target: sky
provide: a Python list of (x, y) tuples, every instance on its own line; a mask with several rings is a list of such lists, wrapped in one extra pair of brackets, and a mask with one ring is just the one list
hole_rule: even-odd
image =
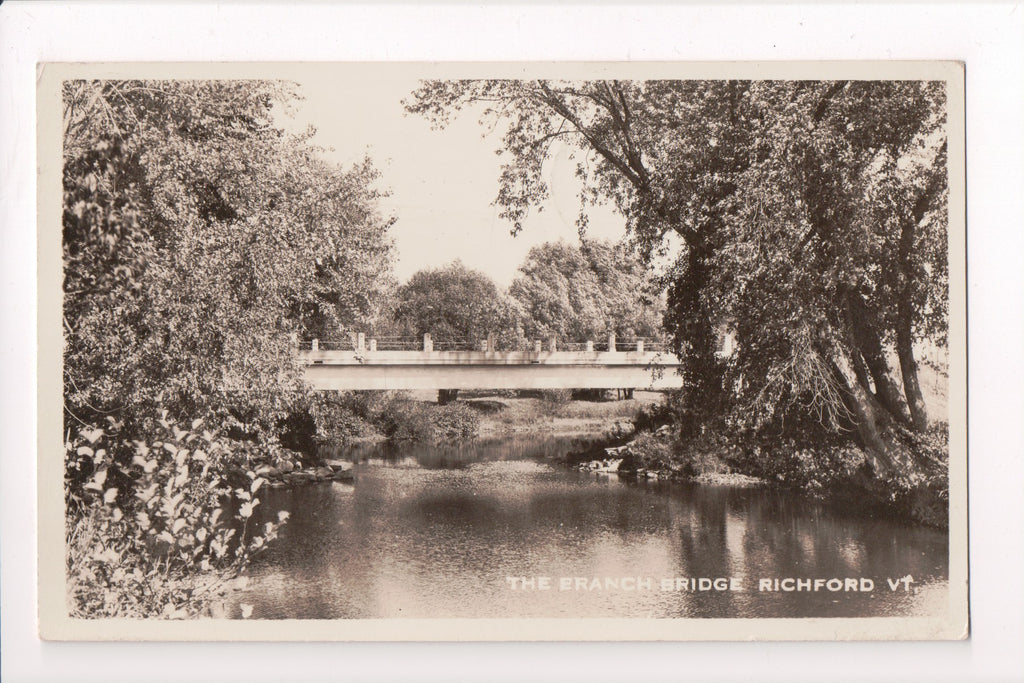
[[(323, 68), (299, 80), (301, 97), (288, 128), (302, 129), (311, 124), (318, 130), (313, 142), (329, 149), (326, 158), (346, 166), (369, 155), (382, 175), (378, 187), (391, 193), (382, 203), (384, 213), (397, 217), (391, 232), (397, 249), (396, 277), (403, 282), (419, 269), (442, 266), (458, 258), (469, 267), (483, 271), (503, 287), (511, 282), (531, 246), (560, 239), (577, 242), (578, 185), (568, 147), (552, 148), (552, 158), (543, 169), (552, 194), (541, 211), (532, 210), (519, 236), (510, 236), (511, 223), (499, 218), (495, 205), (501, 161), (495, 153), (501, 142), (501, 129), (488, 135), (472, 112), (463, 112), (445, 130), (432, 130), (428, 121), (417, 115), (406, 115), (400, 102), (418, 86), (417, 79), (394, 76), (339, 74)], [(589, 237), (617, 240), (624, 236), (624, 220), (608, 206), (590, 209)]]

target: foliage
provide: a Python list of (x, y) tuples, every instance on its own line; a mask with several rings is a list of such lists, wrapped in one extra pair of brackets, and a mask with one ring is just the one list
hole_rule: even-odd
[(381, 416), (383, 434), (393, 441), (407, 441), (432, 442), (469, 438), (475, 436), (479, 429), (479, 417), (476, 411), (463, 403), (456, 402), (445, 405), (431, 405), (398, 397), (387, 404)]
[(509, 295), (518, 302), (524, 313), (524, 328), (527, 338), (547, 339), (553, 336), (562, 342), (577, 342), (587, 340), (603, 340), (610, 331), (620, 340), (660, 337), (664, 301), (651, 289), (655, 288), (639, 260), (623, 246), (597, 240), (584, 240), (580, 247), (562, 241), (545, 243), (531, 248), (509, 290)]
[[(192, 616), (207, 609), (216, 591), (277, 533), (276, 523), (256, 531), (247, 525), (263, 480), (253, 474), (256, 464), (292, 462), (277, 442), (278, 430), (290, 446), (307, 450), (308, 418), (296, 410), (305, 406), (293, 357), (297, 338), (331, 336), (339, 329), (378, 314), (390, 284), (391, 244), (386, 235), (391, 221), (379, 216), (375, 172), (368, 161), (345, 170), (327, 164), (310, 141), (313, 131), (293, 136), (277, 125), (297, 95), (290, 84), (263, 81), (69, 81), (64, 84), (63, 252), (65, 420), (71, 434), (65, 460), (71, 613), (86, 616)], [(194, 432), (202, 420), (221, 427), (225, 436)]]
[(442, 268), (421, 270), (413, 275), (408, 282), (398, 288), (394, 311), (395, 321), (404, 334), (420, 336), (429, 332), (435, 342), (465, 342), (474, 344), (494, 333), (499, 341), (507, 345), (517, 340), (517, 325), (520, 314), (514, 302), (508, 299), (488, 276), (481, 272), (467, 268), (458, 260)]
[(583, 401), (598, 402), (607, 400), (610, 390), (599, 388), (585, 388), (581, 389), (571, 389), (571, 400), (578, 401)]
[(430, 413), (434, 440), (452, 440), (469, 438), (475, 436), (479, 430), (479, 414), (464, 403), (457, 402), (442, 406), (429, 408)]
[(623, 458), (619, 466), (619, 471), (625, 473), (633, 473), (639, 470), (662, 471), (669, 471), (674, 469), (673, 465), (676, 458), (676, 454), (671, 443), (648, 432), (638, 434), (629, 445), (628, 453)]
[(637, 432), (654, 431), (664, 426), (674, 424), (680, 412), (679, 406), (680, 392), (674, 391), (668, 393), (664, 400), (642, 406), (638, 411), (633, 420), (634, 427)]
[(377, 215), (376, 175), (368, 161), (347, 171), (327, 165), (309, 142), (311, 133), (290, 136), (275, 124), (295, 95), (286, 84), (258, 81), (73, 81), (65, 83), (64, 188), (63, 244), (64, 248), (65, 402), (68, 415), (85, 424), (114, 415), (130, 429), (137, 417), (165, 409), (179, 419), (208, 416), (272, 435), (276, 420), (287, 413), (287, 391), (296, 387), (297, 375), (292, 361), (295, 337), (323, 336), (378, 310), (390, 267), (389, 221)]
[(337, 445), (346, 443), (362, 437), (370, 437), (379, 433), (383, 413), (392, 398), (391, 392), (375, 391), (362, 391), (358, 392), (317, 392), (310, 395), (307, 409), (313, 419), (315, 426), (315, 439), (318, 445), (329, 444)]
[[(406, 108), (444, 126), (452, 114), (469, 108), (493, 125), (507, 123), (500, 153), (505, 160), (496, 201), (517, 232), (530, 208), (548, 198), (542, 170), (545, 160), (567, 146), (575, 153), (582, 185), (580, 229), (586, 229), (585, 206), (608, 201), (624, 216), (633, 246), (651, 263), (679, 244), (673, 264), (661, 275), (667, 290), (666, 327), (683, 362), (683, 416), (695, 425), (778, 433), (813, 420), (830, 437), (858, 442), (879, 476), (924, 467), (921, 455), (900, 430), (924, 431), (928, 422), (917, 377), (914, 342), (924, 338), (943, 340), (947, 312), (945, 98), (941, 83), (902, 81), (491, 81), (428, 81), (411, 96)], [(738, 350), (727, 358), (715, 354), (722, 334), (733, 335)], [(895, 347), (900, 381), (895, 380), (888, 350)]]
[(555, 412), (572, 400), (572, 390), (568, 389), (550, 389), (548, 390), (541, 390), (539, 394), (545, 408), (550, 411)]
[(928, 459), (927, 467), (900, 470), (880, 476), (874, 474), (865, 449), (847, 441), (799, 440), (788, 438), (754, 441), (734, 440), (723, 452), (728, 453), (726, 461), (732, 469), (772, 481), (816, 498), (833, 500), (863, 511), (885, 510), (905, 518), (940, 527), (948, 525), (948, 444), (944, 427), (940, 424), (926, 433), (913, 435), (914, 447)]
[(264, 480), (252, 472), (256, 464), (232, 444), (202, 429), (199, 420), (183, 429), (165, 415), (150, 422), (152, 441), (134, 440), (123, 434), (119, 423), (109, 419), (106, 429), (83, 429), (72, 434), (65, 446), (65, 460), (68, 604), (70, 615), (80, 617), (182, 618), (208, 613), (212, 603), (255, 554), (275, 538), (288, 513), (280, 512), (279, 523), (269, 522), (257, 530), (249, 526)]

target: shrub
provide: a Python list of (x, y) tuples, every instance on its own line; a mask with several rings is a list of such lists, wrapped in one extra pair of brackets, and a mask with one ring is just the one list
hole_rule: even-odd
[(315, 438), (317, 446), (329, 444), (341, 445), (360, 437), (372, 435), (381, 431), (382, 417), (388, 406), (394, 399), (392, 392), (374, 391), (341, 393), (331, 392), (319, 392), (312, 394), (308, 400), (308, 412), (312, 417), (315, 424)]
[(572, 401), (572, 391), (568, 389), (551, 389), (540, 391), (540, 397), (547, 409), (554, 411)]
[(574, 389), (570, 390), (570, 400), (590, 401), (592, 402), (603, 401), (607, 399), (609, 390), (605, 389)]
[(641, 406), (632, 421), (637, 432), (650, 431), (654, 431), (660, 427), (667, 425), (673, 425), (675, 416), (673, 409), (668, 401), (662, 401), (660, 402)]
[(915, 521), (941, 527), (948, 526), (949, 481), (948, 472), (948, 424), (940, 423), (931, 427), (927, 432), (920, 434), (909, 432), (905, 435), (910, 447), (917, 455), (921, 466), (913, 471), (902, 471), (892, 474), (881, 481), (885, 495), (892, 506)]
[(290, 412), (287, 417), (279, 421), (278, 428), (280, 444), (284, 447), (299, 452), (310, 458), (315, 458), (319, 446), (317, 423), (313, 413), (306, 409), (298, 409)]
[(430, 410), (430, 420), (432, 424), (434, 440), (445, 440), (471, 438), (477, 434), (479, 427), (479, 417), (477, 413), (464, 403), (453, 403), (448, 405), (435, 407)]
[(164, 417), (152, 421), (152, 437), (144, 442), (119, 436), (120, 425), (111, 419), (106, 429), (83, 429), (72, 435), (65, 445), (66, 555), (69, 614), (76, 617), (182, 618), (209, 613), (213, 601), (264, 547), (275, 538), (288, 513), (280, 513), (278, 523), (268, 522), (257, 530), (250, 526), (264, 480), (253, 473), (254, 455), (200, 428), (199, 420), (184, 429)]
[(628, 452), (624, 457), (619, 467), (619, 472), (632, 473), (642, 469), (656, 471), (666, 471), (672, 468), (673, 456), (673, 450), (671, 444), (649, 433), (645, 432), (638, 435), (630, 445)]
[(383, 432), (389, 439), (397, 441), (406, 440), (426, 442), (474, 437), (479, 430), (479, 418), (476, 412), (464, 403), (453, 403), (442, 406), (430, 405), (404, 400), (395, 400), (388, 405), (383, 418)]
[(381, 416), (382, 433), (389, 439), (396, 441), (408, 440), (413, 441), (432, 441), (434, 434), (428, 411), (428, 407), (417, 402), (406, 400), (394, 400), (387, 404)]

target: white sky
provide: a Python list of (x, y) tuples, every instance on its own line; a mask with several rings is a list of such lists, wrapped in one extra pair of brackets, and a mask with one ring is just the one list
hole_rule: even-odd
[[(315, 143), (333, 150), (326, 157), (347, 166), (368, 154), (381, 173), (380, 188), (392, 192), (381, 208), (398, 219), (391, 232), (397, 251), (396, 275), (401, 282), (422, 268), (440, 266), (458, 258), (469, 267), (484, 271), (501, 286), (508, 286), (531, 246), (556, 239), (577, 240), (578, 186), (568, 148), (557, 149), (544, 169), (552, 194), (541, 212), (532, 209), (521, 232), (515, 239), (508, 233), (512, 224), (498, 218), (499, 209), (493, 205), (501, 162), (495, 153), (501, 142), (501, 129), (487, 136), (474, 113), (466, 111), (443, 130), (432, 130), (425, 117), (405, 114), (400, 102), (418, 86), (418, 80), (393, 77), (354, 78), (350, 70), (342, 76), (324, 68), (299, 81), (302, 97), (292, 125), (302, 128), (311, 123), (317, 130)], [(624, 220), (608, 207), (591, 208), (588, 236), (617, 240), (624, 236)]]

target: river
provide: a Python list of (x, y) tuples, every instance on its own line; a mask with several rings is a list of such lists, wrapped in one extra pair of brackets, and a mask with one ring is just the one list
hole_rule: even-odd
[(807, 617), (933, 616), (947, 606), (948, 542), (944, 531), (850, 514), (777, 490), (620, 480), (618, 476), (575, 471), (556, 462), (575, 442), (569, 438), (518, 435), (445, 446), (363, 446), (333, 454), (355, 462), (355, 483), (326, 483), (269, 491), (258, 509), (263, 521), (286, 509), (292, 516), (271, 548), (253, 562), (248, 589), (234, 595), (228, 613), (237, 616), (242, 603), (253, 606), (252, 618), (333, 619), (395, 617)]

